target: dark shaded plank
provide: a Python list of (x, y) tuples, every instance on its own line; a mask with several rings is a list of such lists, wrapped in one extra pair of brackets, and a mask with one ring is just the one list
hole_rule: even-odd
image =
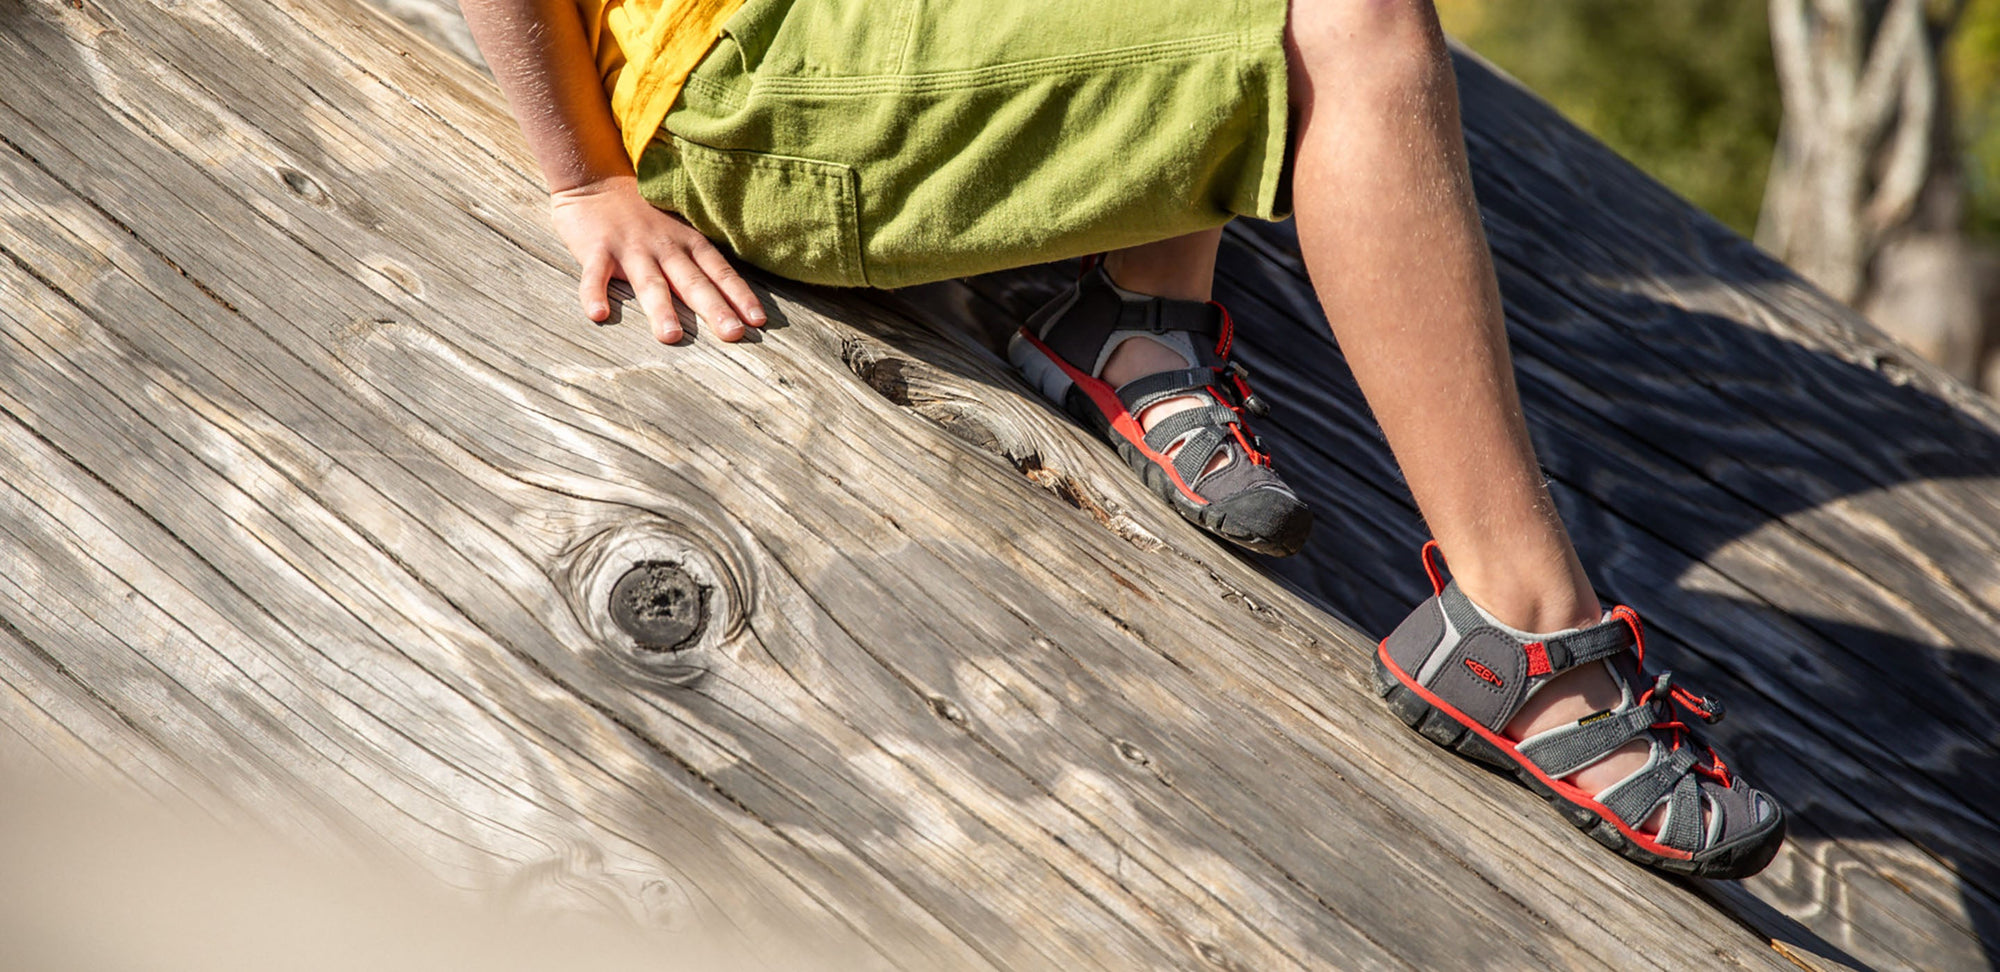
[[(95, 763), (341, 843), (385, 844), (460, 885), (567, 908), (623, 910), (651, 923), (786, 924), (890, 967), (1641, 967), (1693, 939), (1722, 965), (1776, 967), (1766, 944), (1686, 890), (1606, 857), (1521, 793), (1431, 753), (1366, 696), (1363, 641), (1133, 492), (1115, 463), (1032, 400), (977, 346), (845, 296), (780, 286), (772, 302), (786, 322), (750, 346), (658, 348), (639, 325), (593, 328), (574, 319), (568, 262), (543, 225), (542, 202), (490, 90), (465, 70), (393, 54), (399, 35), (348, 7), (273, 2), (164, 8), (119, 2), (8, 8), (0, 46), (0, 208), (11, 231), (0, 266), (3, 515), (20, 584), (0, 586), (8, 728), (81, 767)], [(640, 644), (609, 620), (607, 594), (631, 567), (672, 562), (700, 592), (698, 635), (668, 651)]]
[[(1652, 657), (1732, 699), (1735, 716), (1717, 732), (1749, 768), (1802, 811), (1797, 838), (1771, 873), (1718, 895), (1769, 934), (1851, 951), (1848, 959), (1886, 967), (1983, 968), (1994, 949), (2000, 869), (1992, 855), (1995, 739), (1992, 625), (1995, 422), (1991, 405), (1933, 370), (1908, 363), (1878, 334), (1469, 59), (1460, 61), (1475, 172), (1499, 266), (1529, 414), (1564, 513), (1601, 588), (1653, 620)], [(1240, 351), (1281, 409), (1266, 431), (1310, 499), (1328, 515), (1304, 556), (1264, 564), (1323, 607), (1384, 633), (1425, 590), (1411, 553), (1426, 534), (1313, 301), (1289, 228), (1241, 224), (1225, 248), (1219, 294), (1247, 324)], [(990, 336), (1021, 317), (1066, 278), (1048, 268), (978, 279)]]

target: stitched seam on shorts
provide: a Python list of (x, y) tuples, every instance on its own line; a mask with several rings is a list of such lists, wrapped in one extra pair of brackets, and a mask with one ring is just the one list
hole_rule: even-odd
[(897, 45), (898, 54), (894, 63), (896, 72), (903, 72), (907, 66), (917, 32), (915, 28), (916, 16), (915, 9), (921, 0), (903, 0), (900, 4), (901, 12), (897, 29), (901, 36)]
[(816, 183), (834, 189), (837, 227), (843, 237), (842, 244), (843, 276), (854, 281), (856, 286), (869, 286), (860, 238), (860, 215), (855, 183), (858, 177), (852, 166), (836, 162), (752, 150), (720, 149), (673, 135), (684, 168), (731, 164), (771, 170), (791, 175), (805, 175)]
[(1055, 75), (1084, 73), (1103, 69), (1155, 63), (1171, 57), (1198, 55), (1238, 49), (1244, 45), (1240, 32), (1129, 47), (1080, 55), (1064, 55), (978, 68), (924, 74), (827, 77), (788, 77), (759, 75), (752, 84), (752, 96), (809, 94), (825, 97), (863, 96), (885, 93), (921, 93), (991, 86)]
[(684, 83), (684, 87), (698, 88), (705, 96), (710, 97), (732, 109), (741, 109), (744, 99), (729, 86), (712, 81), (697, 75), (690, 75)]

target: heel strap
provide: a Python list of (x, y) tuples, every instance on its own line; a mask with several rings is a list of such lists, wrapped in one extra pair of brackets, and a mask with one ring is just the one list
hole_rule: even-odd
[(1222, 310), (1214, 303), (1156, 297), (1141, 301), (1122, 300), (1114, 329), (1121, 331), (1139, 331), (1154, 334), (1165, 334), (1171, 332), (1186, 332), (1207, 337), (1212, 341), (1219, 337), (1222, 326)]
[[(1630, 626), (1616, 616), (1593, 625), (1552, 635), (1524, 644), (1522, 649), (1527, 656), (1526, 675), (1533, 676), (1558, 674), (1583, 664), (1616, 655), (1635, 645), (1635, 637)], [(1453, 578), (1437, 596), (1444, 611), (1454, 627), (1464, 635), (1481, 628), (1494, 628), (1463, 593)]]

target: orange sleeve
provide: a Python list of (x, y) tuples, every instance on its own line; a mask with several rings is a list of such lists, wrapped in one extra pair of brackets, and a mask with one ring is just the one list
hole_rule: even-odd
[[(742, 0), (580, 0), (597, 51), (600, 71), (608, 87), (613, 115), (618, 122), (625, 147), (635, 166), (642, 152), (662, 124), (688, 76), (720, 36), (723, 23), (741, 6)], [(606, 44), (615, 45), (622, 53), (607, 58)], [(599, 25), (591, 22), (593, 15), (600, 16), (603, 38), (599, 40)]]

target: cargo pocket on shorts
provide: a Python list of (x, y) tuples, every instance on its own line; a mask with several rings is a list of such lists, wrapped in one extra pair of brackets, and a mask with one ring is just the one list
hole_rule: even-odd
[(669, 135), (679, 166), (674, 207), (712, 241), (726, 245), (746, 261), (777, 274), (803, 282), (839, 286), (867, 286), (859, 234), (857, 178), (851, 166), (750, 151), (713, 149)]

